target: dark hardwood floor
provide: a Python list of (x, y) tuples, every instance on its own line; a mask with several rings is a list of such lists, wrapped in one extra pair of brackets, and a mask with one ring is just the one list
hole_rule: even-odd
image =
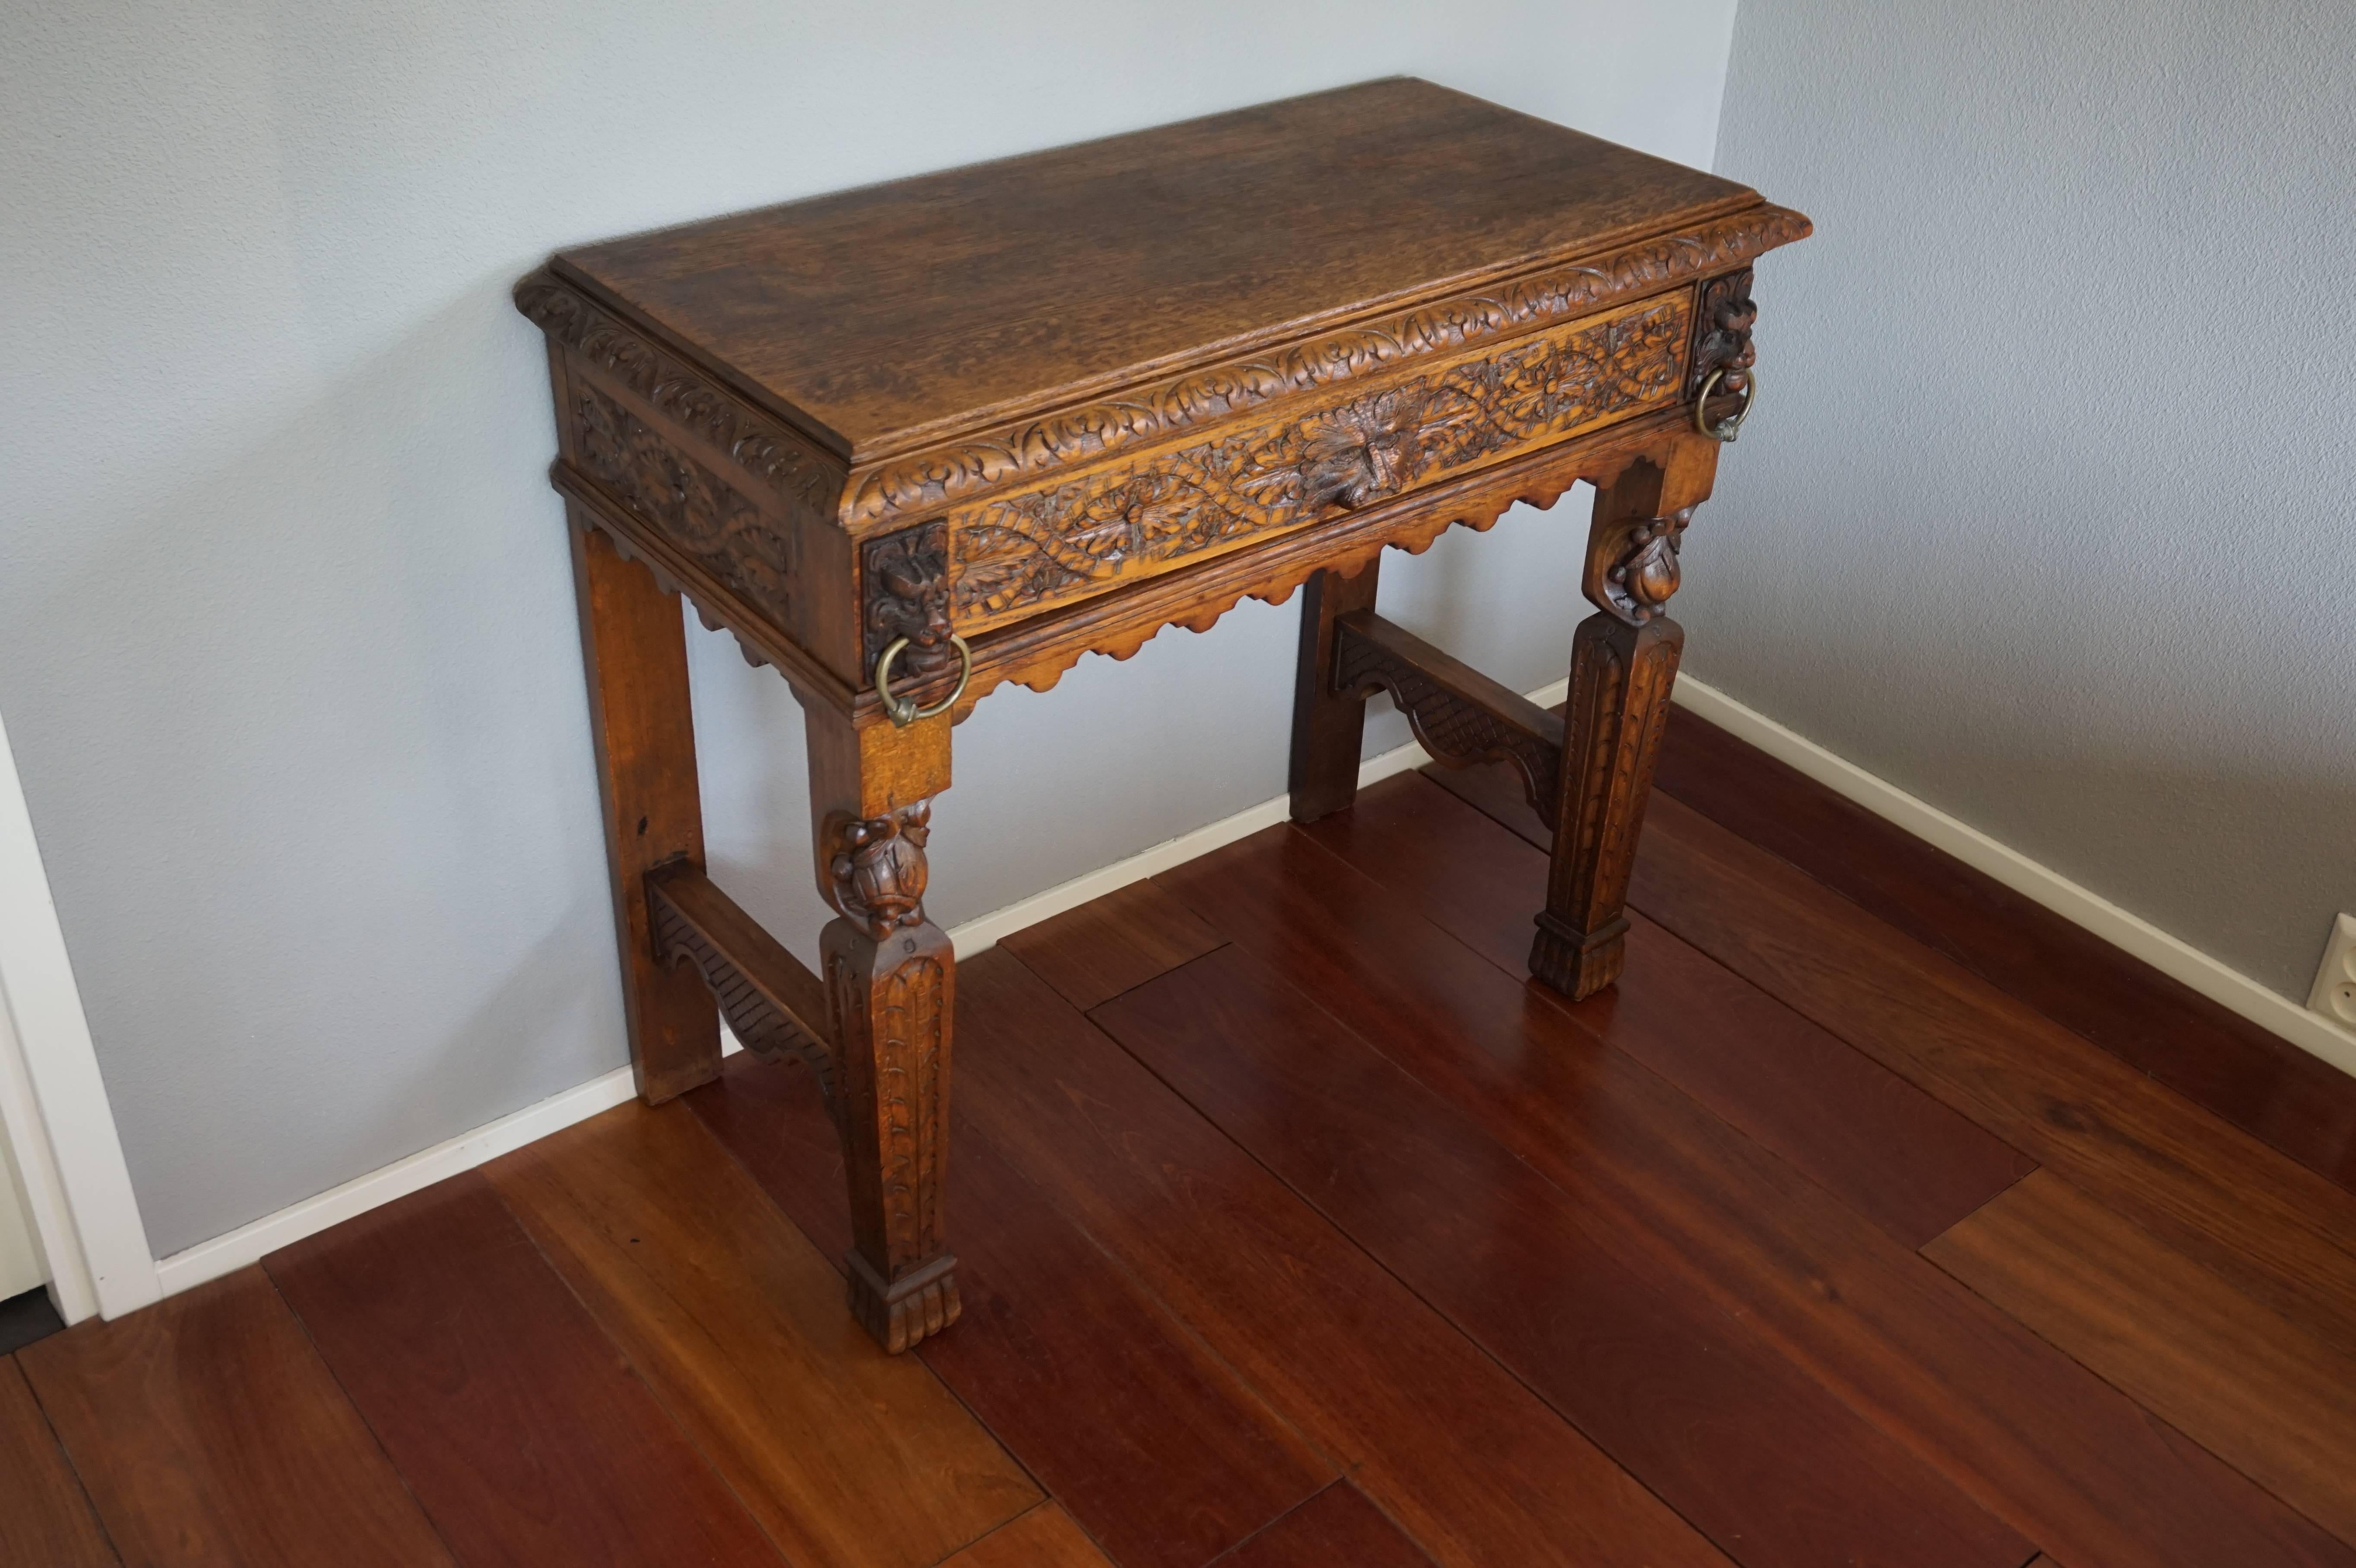
[(721, 1080), (661, 1110), (627, 1105), (126, 1319), (52, 1334), (0, 1364), (0, 1561), (8, 1563), (768, 1563), (1025, 1568), (1478, 1564), (1942, 1568), (2356, 1568), (2356, 1198), (2344, 1186), (2342, 1088), (2115, 964), (2081, 992), (2056, 977), (2104, 960), (1842, 813), (1680, 718), (1637, 869), (1629, 963), (1620, 986), (1580, 1005), (1526, 983), (1521, 967), (1546, 869), (1521, 794), (1479, 773), (1394, 778), (1312, 827), (1279, 827), (1013, 936), (960, 966), (952, 1215), (965, 1317), (908, 1358), (884, 1357), (840, 1306), (848, 1224), (834, 1136), (806, 1072), (736, 1057)]

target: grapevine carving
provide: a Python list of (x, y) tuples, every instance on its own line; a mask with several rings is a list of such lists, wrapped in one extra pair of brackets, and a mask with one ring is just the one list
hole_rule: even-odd
[(1309, 417), (1289, 416), (979, 506), (952, 518), (951, 591), (955, 615), (965, 626), (1033, 610), (1146, 562), (1167, 563), (1218, 545), (1312, 520), (1330, 507), (1360, 507), (1493, 454), (1548, 439), (1676, 395), (1687, 341), (1690, 309), (1687, 296), (1676, 295), (1603, 322), (1518, 341), (1488, 358), (1462, 361)]
[(1789, 209), (1766, 206), (1707, 225), (1697, 231), (1643, 242), (1591, 261), (1550, 269), (1483, 292), (1455, 296), (1393, 317), (1332, 333), (1268, 357), (1224, 363), (1113, 400), (1000, 428), (982, 436), (886, 462), (856, 481), (845, 520), (859, 532), (1144, 440), (1174, 433), (1292, 393), (1336, 384), (1492, 337), (1541, 328), (1725, 269), (1810, 233), (1808, 219)]

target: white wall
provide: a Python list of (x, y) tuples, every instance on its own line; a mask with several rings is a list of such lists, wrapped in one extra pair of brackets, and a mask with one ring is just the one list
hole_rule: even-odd
[(2274, 988), (2303, 1002), (2335, 911), (2356, 909), (2356, 428), (2345, 407), (2356, 342), (2348, 272), (2356, 201), (2356, 11), (2340, 0), (2092, 0), (2062, 5), (2026, 0), (1742, 0), (1717, 166), (1811, 214), (1817, 235), (1761, 265), (1762, 411), (1723, 467), (1716, 501), (1687, 538), (1690, 671)]
[[(169, 1253), (603, 1072), (625, 1058), (564, 538), (543, 474), (553, 439), (537, 338), (507, 301), (510, 283), (559, 245), (1398, 72), (1412, 72), (1693, 164), (1711, 151), (1733, 0), (1460, 0), (1459, 5), (1205, 3), (1183, 7), (412, 0), (389, 5), (87, 3), (0, 9), (0, 695), (152, 1242)], [(995, 694), (958, 733), (957, 784), (937, 812), (934, 911), (951, 924), (1280, 792), (1294, 609), (1248, 605), (1205, 637), (1171, 632), (1122, 668), (1089, 659), (1050, 695)], [(723, 878), (807, 955), (820, 914), (807, 880), (798, 715), (782, 685), (699, 630), (693, 644), (712, 845)], [(1547, 515), (1516, 515), (1494, 540), (1394, 564), (1385, 606), (1519, 686), (1558, 677), (1568, 656), (1580, 500)]]
[(39, 1286), (49, 1277), (32, 1229), (15, 1157), (5, 1127), (0, 1127), (0, 1301)]

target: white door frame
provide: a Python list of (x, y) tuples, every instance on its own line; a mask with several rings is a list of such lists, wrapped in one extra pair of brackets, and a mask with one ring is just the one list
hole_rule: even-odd
[(112, 1318), (159, 1299), (158, 1280), (6, 733), (0, 722), (0, 1113), (50, 1276), (49, 1291), (62, 1318), (75, 1323), (95, 1313)]

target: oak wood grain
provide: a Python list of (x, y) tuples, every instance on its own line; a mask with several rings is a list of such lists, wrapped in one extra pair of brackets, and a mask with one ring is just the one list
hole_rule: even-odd
[[(1611, 1232), (1644, 1254), (1678, 1300), (1708, 1301), (2027, 1538), (2104, 1563), (2341, 1563), (2356, 1560), (2306, 1520), (1968, 1291), (1762, 1148), (1567, 1023), (1564, 1012), (1470, 958), (1429, 925), (1407, 917), (1347, 867), (1288, 864), (1287, 843), (1323, 853), (1299, 830), (1247, 840), (1187, 869), (1211, 881), (1200, 895), (1242, 950), (1266, 955), (1358, 1035), (1468, 1116), (1593, 1216), (1618, 1215)], [(1339, 956), (1301, 939), (1298, 897), (1306, 888)]]
[(1151, 880), (1132, 883), (1001, 939), (1001, 944), (1077, 1009), (1085, 1010), (1208, 951), (1223, 939), (1188, 909)]
[(773, 1566), (785, 1561), (552, 1270), (479, 1173), (467, 1172), (271, 1254), (265, 1264), (306, 1330), (455, 1552), (468, 1564), (681, 1561)]
[(1758, 201), (1749, 189), (1418, 80), (1392, 79), (1072, 146), (841, 193), (564, 252), (558, 271), (638, 313), (688, 349), (731, 367), (741, 382), (836, 451), (858, 457), (900, 447), (984, 411), (1016, 416), (1065, 390), (1217, 347), (1235, 352), (1380, 301), (1406, 304), (1557, 256), (1587, 251)]
[(1443, 1562), (1453, 1564), (1520, 1563), (1568, 1568), (1700, 1568), (1727, 1561), (1682, 1520), (1098, 1029), (1060, 1005), (1041, 981), (1005, 955), (981, 954), (967, 966), (969, 1056), (964, 1100), (972, 1117), (1052, 1201), (1181, 1315), (1194, 1332)]
[(2343, 1187), (2356, 1189), (2356, 1080), (1692, 713), (1680, 709), (1671, 716), (1656, 780), (1658, 789), (1796, 866), (1908, 935), (1943, 953), (2031, 1007)]
[(13, 1357), (0, 1358), (0, 1563), (43, 1568), (113, 1568), (120, 1562), (95, 1516), (89, 1498), (67, 1459)]
[(944, 1561), (940, 1568), (1112, 1568), (1112, 1564), (1058, 1505), (1045, 1501)]
[(126, 1568), (313, 1568), (321, 1563), (410, 1567), (450, 1564), (451, 1555), (262, 1270), (249, 1267), (112, 1322), (89, 1322), (26, 1348), (17, 1358)]
[(625, 1105), (502, 1157), (485, 1172), (538, 1245), (744, 1507), (793, 1563), (908, 1568), (926, 1566), (1037, 1503), (1038, 1488), (922, 1363), (884, 1353), (841, 1309), (842, 1278), (690, 1112)]
[(1362, 757), (1365, 706), (1363, 693), (1339, 691), (1334, 681), (1342, 617), (1357, 612), (1372, 613), (1378, 598), (1381, 556), (1366, 559), (1353, 575), (1329, 569), (1312, 573), (1301, 585), (1288, 768), (1289, 811), (1295, 820), (1309, 821), (1346, 805), (1355, 793)]
[[(1578, 1023), (1663, 1076), (1911, 1247), (1942, 1232), (2033, 1168), (2034, 1162), (1925, 1093), (1638, 915), (1627, 937), (1627, 967), (1615, 988), (1565, 1008)], [(1355, 810), (1308, 827), (1310, 837), (1511, 976), (1521, 976), (1533, 912), (1545, 896), (1547, 856), (1420, 774), (1389, 779), (1366, 792)]]
[(661, 589), (646, 567), (620, 557), (607, 536), (577, 526), (571, 530), (576, 592), (626, 1013), (637, 1091), (651, 1104), (664, 1101), (716, 1074), (720, 1059), (717, 1012), (696, 975), (657, 961), (645, 873), (670, 860), (701, 867), (703, 845), (681, 606), (677, 596)]
[[(923, 1341), (916, 1352), (1123, 1568), (1193, 1568), (1253, 1533), (1333, 1479), (1335, 1471), (1136, 1280), (1064, 1219), (962, 1111), (956, 1121), (958, 1178), (953, 1200), (966, 1307), (956, 1332)], [(793, 1067), (732, 1063), (719, 1083), (691, 1097), (695, 1108), (776, 1201), (825, 1249), (848, 1237), (838, 1153), (808, 1072)]]
[(2345, 1541), (2356, 1541), (2356, 1360), (2285, 1319), (2051, 1172), (2039, 1172), (1923, 1248), (1926, 1256)]
[(1223, 1568), (1327, 1568), (1333, 1564), (1349, 1564), (1353, 1568), (1430, 1568), (1432, 1560), (1346, 1479), (1333, 1484), (1223, 1559)]
[(2356, 1354), (2356, 1320), (2341, 1305), (2356, 1298), (2356, 1196), (2190, 1103), (1944, 957), (1917, 944), (1791, 866), (1670, 799), (1653, 813), (1632, 896), (1637, 907), (1692, 944), (2225, 1277), (2266, 1306), (2344, 1351)]
[[(1515, 768), (1533, 801), (1555, 802), (1558, 797), (1564, 747), (1563, 719), (1368, 609), (1346, 613), (1334, 624), (1332, 685), (1340, 692), (1359, 699), (1381, 690), (1408, 719), (1412, 733), (1440, 764), (1463, 766), (1498, 759)], [(1291, 819), (1306, 824), (1349, 802), (1346, 795), (1318, 812), (1303, 810), (1297, 784)], [(1348, 781), (1355, 795), (1357, 756), (1353, 749)], [(1296, 696), (1296, 758), (1301, 742)]]

